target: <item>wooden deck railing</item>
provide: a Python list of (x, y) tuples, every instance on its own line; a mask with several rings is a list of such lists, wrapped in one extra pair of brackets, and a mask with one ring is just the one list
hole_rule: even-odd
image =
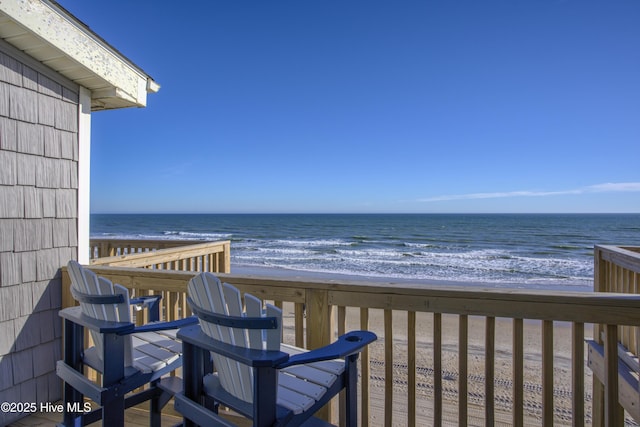
[(160, 269), (182, 271), (194, 271), (201, 272), (205, 271), (226, 273), (230, 272), (230, 241), (203, 242), (185, 241), (144, 241), (110, 240), (91, 240), (92, 254), (111, 254), (91, 259), (91, 265), (96, 265), (130, 267)]
[[(630, 325), (595, 325), (593, 336), (595, 342), (602, 346), (610, 355), (613, 360), (615, 355), (621, 361), (617, 365), (609, 364), (601, 369), (600, 378), (596, 377), (593, 382), (593, 407), (594, 425), (601, 425), (606, 418), (621, 419), (623, 415), (622, 408), (626, 409), (636, 421), (640, 423), (640, 390), (637, 378), (640, 373), (640, 366), (637, 359), (640, 354), (640, 328)], [(608, 293), (612, 292), (636, 295), (640, 294), (640, 247), (595, 246), (594, 255), (594, 292), (601, 293)], [(619, 399), (621, 406), (616, 408), (610, 415), (607, 411), (612, 407), (606, 403), (608, 399)], [(616, 328), (617, 342), (606, 339), (608, 330)]]
[(164, 249), (188, 246), (201, 243), (207, 242), (202, 240), (175, 240), (171, 239), (163, 240), (139, 239), (121, 239), (99, 238), (92, 238), (90, 241), (90, 259), (104, 258), (113, 256), (147, 252)]
[[(451, 422), (458, 425), (500, 423), (517, 426), (562, 424), (579, 426), (591, 424), (588, 389), (590, 371), (585, 369), (585, 339), (590, 336), (586, 323), (604, 324), (605, 342), (618, 344), (618, 325), (640, 327), (640, 296), (583, 292), (545, 292), (452, 287), (347, 281), (242, 276), (220, 273), (221, 279), (263, 299), (274, 301), (285, 308), (285, 341), (315, 349), (332, 341), (336, 335), (354, 327), (372, 330), (378, 334), (379, 340), (362, 354), (360, 391), (361, 425), (441, 425)], [(131, 289), (137, 294), (163, 294), (163, 315), (169, 320), (189, 314), (184, 295), (187, 282), (195, 273), (92, 265), (93, 271)], [(554, 326), (569, 321), (571, 350), (566, 361), (556, 354), (558, 336), (554, 336)], [(619, 409), (617, 394), (608, 390), (614, 383), (605, 386), (604, 412), (609, 416)], [(444, 325), (452, 321), (457, 325), (454, 336), (449, 336)], [(617, 358), (605, 354), (605, 365), (617, 367)], [(531, 364), (541, 364), (540, 377), (532, 377)], [(504, 364), (510, 365), (508, 379), (498, 375)], [(559, 399), (569, 400), (568, 411), (562, 411)], [(534, 337), (527, 335), (532, 326), (538, 331)], [(476, 348), (477, 335), (482, 335), (480, 348)], [(452, 353), (458, 361), (450, 368)], [(478, 365), (482, 366), (480, 374), (472, 372)], [(620, 420), (612, 416), (608, 421), (612, 424)], [(502, 345), (506, 334), (508, 346)]]

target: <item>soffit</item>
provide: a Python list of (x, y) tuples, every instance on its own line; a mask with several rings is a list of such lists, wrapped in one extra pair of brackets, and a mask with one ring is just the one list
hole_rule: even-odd
[(149, 76), (55, 2), (39, 0), (0, 0), (0, 37), (8, 43), (72, 81), (90, 90), (92, 94), (92, 111), (97, 110), (145, 106), (147, 93), (156, 93), (160, 86)]

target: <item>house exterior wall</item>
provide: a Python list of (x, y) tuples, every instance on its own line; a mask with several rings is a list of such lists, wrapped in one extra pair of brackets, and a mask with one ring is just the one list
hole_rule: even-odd
[[(61, 384), (55, 373), (55, 362), (61, 358), (61, 321), (57, 314), (61, 306), (61, 276), (59, 268), (78, 256), (78, 143), (79, 87), (3, 42), (0, 46), (0, 402), (46, 402), (60, 400)], [(0, 426), (29, 414), (0, 412)]]

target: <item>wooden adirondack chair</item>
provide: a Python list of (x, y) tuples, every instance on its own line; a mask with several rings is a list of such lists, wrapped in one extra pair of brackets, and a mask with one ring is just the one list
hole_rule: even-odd
[[(64, 360), (57, 362), (57, 374), (64, 382), (64, 414), (62, 426), (83, 426), (102, 419), (103, 426), (124, 426), (124, 409), (150, 399), (150, 426), (160, 426), (160, 413), (162, 408), (176, 391), (181, 390), (181, 383), (178, 378), (171, 377), (160, 380), (162, 376), (180, 367), (182, 362), (180, 341), (176, 338), (177, 328), (198, 322), (194, 317), (172, 322), (159, 322), (159, 296), (146, 297), (130, 300), (127, 289), (95, 274), (74, 261), (68, 263), (72, 294), (81, 306), (61, 310), (60, 315), (64, 320)], [(153, 321), (137, 328), (131, 320), (131, 304), (138, 304), (150, 310), (148, 318)], [(96, 383), (85, 376), (82, 369), (86, 365), (101, 373), (101, 383)], [(95, 402), (101, 407), (90, 412), (84, 412), (84, 395)], [(88, 328), (95, 346), (84, 350), (84, 328)], [(149, 383), (145, 390), (135, 393), (129, 393)]]
[(356, 391), (358, 354), (361, 349), (378, 338), (372, 332), (356, 331), (344, 335), (331, 345), (312, 351), (281, 345), (282, 310), (268, 304), (264, 311), (262, 301), (249, 294), (244, 295), (245, 311), (243, 307), (240, 292), (230, 284), (222, 284), (212, 273), (203, 273), (190, 280), (188, 287), (188, 302), (200, 321), (199, 325), (182, 328), (177, 335), (183, 342), (185, 361), (183, 368), (184, 392), (175, 396), (175, 409), (185, 417), (185, 425), (215, 425), (232, 426), (230, 422), (218, 416), (217, 405), (222, 404), (253, 420), (253, 426), (267, 426), (328, 425), (311, 416), (342, 390), (346, 389), (346, 419), (349, 426), (357, 425), (357, 400)]

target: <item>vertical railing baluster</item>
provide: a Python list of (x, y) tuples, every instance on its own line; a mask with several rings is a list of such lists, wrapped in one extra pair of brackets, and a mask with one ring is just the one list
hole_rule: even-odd
[(458, 385), (458, 403), (459, 407), (458, 420), (458, 425), (463, 427), (467, 426), (468, 420), (468, 315), (459, 315), (459, 334), (458, 338), (459, 342), (458, 367), (459, 372)]
[(584, 374), (584, 323), (573, 323), (572, 326), (572, 410), (572, 427), (583, 427), (584, 425)]
[(385, 354), (385, 393), (384, 400), (385, 404), (384, 413), (384, 423), (386, 427), (391, 427), (393, 424), (393, 382), (394, 378), (393, 371), (394, 356), (393, 351), (393, 322), (392, 318), (393, 312), (391, 309), (384, 309), (384, 332)]
[[(360, 421), (362, 427), (369, 427), (370, 409), (370, 359), (369, 348), (368, 346), (363, 349), (361, 356), (361, 403), (360, 401), (361, 409), (361, 414)], [(369, 330), (369, 308), (364, 307), (360, 309), (360, 328), (363, 330)]]
[(433, 405), (434, 421), (433, 425), (436, 427), (442, 426), (443, 410), (442, 362), (442, 313), (433, 313), (433, 349), (434, 371), (434, 400)]
[(513, 412), (512, 423), (514, 427), (522, 427), (524, 423), (524, 334), (523, 319), (513, 319), (513, 334), (512, 339), (513, 343), (512, 354), (513, 378)]
[(553, 321), (544, 320), (542, 326), (542, 395), (543, 426), (553, 426), (554, 420), (554, 396), (553, 389), (554, 385), (553, 380)]
[(495, 374), (495, 317), (486, 317), (485, 324), (485, 407), (485, 424), (487, 427), (495, 425), (495, 404), (494, 400)]
[(407, 413), (408, 419), (407, 425), (410, 427), (416, 426), (416, 354), (416, 311), (409, 311), (407, 315), (407, 351), (408, 379), (407, 383), (408, 387), (408, 393), (407, 397), (408, 401)]

